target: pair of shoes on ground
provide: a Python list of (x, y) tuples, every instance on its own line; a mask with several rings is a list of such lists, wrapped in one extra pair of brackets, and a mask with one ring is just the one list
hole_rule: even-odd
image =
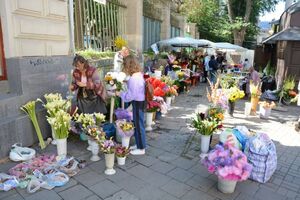
[(130, 149), (131, 150), (130, 153), (132, 155), (144, 155), (145, 153), (145, 149), (137, 149), (137, 146), (135, 145), (133, 146), (131, 146)]

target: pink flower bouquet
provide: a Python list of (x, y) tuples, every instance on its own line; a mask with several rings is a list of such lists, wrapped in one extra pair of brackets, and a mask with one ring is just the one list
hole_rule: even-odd
[(252, 167), (247, 161), (247, 158), (244, 153), (239, 150), (231, 145), (231, 144), (226, 143), (223, 145), (216, 145), (216, 146), (202, 161), (202, 162), (207, 168), (210, 173), (214, 173), (220, 178), (225, 179), (223, 180), (240, 181), (247, 180), (251, 173)]

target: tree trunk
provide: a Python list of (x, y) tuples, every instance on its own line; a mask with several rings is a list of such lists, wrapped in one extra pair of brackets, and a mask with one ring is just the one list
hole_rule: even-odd
[[(233, 32), (234, 40), (234, 44), (242, 46), (242, 45), (244, 41), (247, 28), (248, 27), (243, 27), (239, 29), (234, 29)], [(246, 9), (245, 14), (243, 18), (244, 19), (244, 23), (248, 23), (250, 18), (250, 13), (251, 15), (253, 3), (252, 0), (246, 0)], [(227, 6), (228, 10), (228, 13), (229, 19), (231, 23), (235, 23), (235, 14), (233, 13), (232, 4), (232, 0), (228, 0)]]
[(241, 30), (233, 30), (234, 42), (234, 44), (241, 46), (242, 46), (242, 45), (244, 41), (246, 30), (246, 28), (242, 28)]

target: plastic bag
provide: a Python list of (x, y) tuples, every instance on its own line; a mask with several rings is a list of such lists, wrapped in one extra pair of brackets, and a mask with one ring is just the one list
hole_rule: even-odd
[(78, 164), (79, 164), (77, 160), (74, 159), (74, 157), (69, 157), (71, 158), (66, 158), (61, 160), (57, 163), (58, 165), (58, 169), (63, 172), (67, 174), (67, 175), (71, 177), (75, 175), (79, 172)]
[(19, 183), (19, 182), (15, 176), (11, 176), (7, 174), (4, 173), (0, 173), (0, 191), (9, 191), (9, 190), (17, 187)]
[(277, 167), (277, 157), (275, 144), (273, 142), (266, 134), (262, 133), (260, 133), (253, 137), (249, 138), (249, 139), (246, 144), (245, 149), (245, 153), (248, 159), (249, 163), (253, 165), (252, 173), (251, 171), (250, 179), (263, 183), (267, 182), (271, 177), (275, 171)]

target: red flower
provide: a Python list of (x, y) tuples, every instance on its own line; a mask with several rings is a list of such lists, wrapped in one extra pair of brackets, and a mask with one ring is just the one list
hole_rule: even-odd
[(166, 87), (166, 83), (162, 82), (161, 82), (159, 86), (162, 90), (163, 89)]
[(155, 79), (152, 83), (154, 89), (160, 86), (161, 82), (159, 79)]
[(165, 92), (160, 88), (158, 87), (154, 89), (154, 96), (158, 96), (163, 97), (165, 96)]

